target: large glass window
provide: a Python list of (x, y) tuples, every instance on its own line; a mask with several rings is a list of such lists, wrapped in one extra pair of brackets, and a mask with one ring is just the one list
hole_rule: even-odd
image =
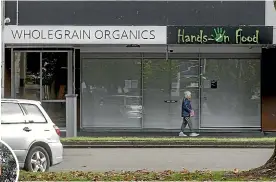
[(67, 92), (67, 63), (68, 53), (66, 52), (46, 52), (42, 54), (42, 85), (43, 89), (42, 94), (42, 100), (65, 100), (65, 95)]
[(143, 54), (143, 58), (136, 57), (130, 58), (116, 58), (116, 56), (110, 55), (111, 58), (103, 58), (103, 56), (93, 55), (95, 59), (87, 58), (83, 58), (81, 75), (82, 81), (81, 86), (82, 101), (81, 99), (82, 127), (90, 127), (125, 128), (129, 127), (138, 128), (179, 129), (181, 125), (181, 106), (185, 91), (190, 91), (192, 94), (192, 106), (195, 111), (195, 117), (192, 118), (193, 122), (193, 128), (206, 127), (260, 127), (260, 59), (231, 59), (224, 55), (225, 58), (221, 59), (214, 58), (210, 59), (200, 59), (195, 55), (175, 54), (169, 54), (168, 59), (166, 59), (166, 54)]
[(53, 122), (59, 127), (66, 127), (66, 103), (64, 102), (42, 102), (42, 105), (45, 110)]
[(82, 81), (81, 85), (82, 99), (82, 126), (87, 127), (104, 127), (117, 128), (132, 127), (134, 128), (141, 127), (142, 109), (141, 86), (141, 59), (133, 58), (104, 58), (100, 59), (82, 59)]
[(14, 87), (15, 85), (16, 98), (27, 99), (36, 100), (40, 100), (40, 53), (38, 52), (14, 52), (14, 72), (15, 80)]
[(57, 126), (62, 127), (66, 127), (66, 107), (65, 96), (67, 92), (67, 79), (68, 69), (67, 65), (68, 59), (68, 52), (43, 52), (42, 55), (42, 105), (50, 117)]
[(157, 128), (164, 129), (176, 129), (180, 128), (182, 122), (181, 117), (181, 104), (185, 91), (191, 91), (193, 95), (193, 106), (196, 113), (196, 117), (194, 117), (194, 128), (198, 128), (199, 110), (199, 59), (188, 59), (178, 58), (166, 60), (166, 54), (144, 54), (143, 59), (131, 58), (109, 58), (93, 59), (87, 58), (82, 59), (82, 81), (81, 85), (82, 101), (81, 109), (82, 115), (82, 127), (108, 127), (112, 128), (116, 127), (120, 128), (129, 127)]
[(202, 112), (201, 127), (260, 127), (260, 59), (203, 59), (202, 62), (202, 96), (201, 102)]
[[(13, 52), (13, 58), (11, 62), (11, 97), (16, 98), (36, 100), (40, 100), (42, 103), (42, 105), (53, 120), (57, 125), (61, 127), (66, 126), (66, 114), (65, 103), (66, 99), (65, 96), (68, 90), (68, 81), (67, 77), (68, 73), (68, 61), (73, 61), (71, 55), (71, 51), (51, 51), (47, 52), (42, 50), (43, 51), (31, 52), (25, 52), (17, 51)], [(36, 122), (45, 122), (45, 119), (39, 118), (37, 114), (32, 113), (32, 117), (36, 117)], [(72, 80), (70, 80), (70, 89), (72, 88), (74, 94), (73, 86), (72, 82), (74, 82), (74, 70), (72, 70)]]

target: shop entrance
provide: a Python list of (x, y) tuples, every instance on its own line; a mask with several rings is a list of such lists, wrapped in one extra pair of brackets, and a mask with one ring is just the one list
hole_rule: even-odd
[(179, 130), (181, 125), (181, 104), (186, 90), (192, 92), (192, 105), (196, 114), (193, 118), (193, 127), (196, 129), (228, 129), (232, 128), (237, 129), (260, 129), (261, 125), (260, 116), (260, 65), (261, 47), (231, 46), (227, 45), (218, 47), (207, 46), (197, 47), (170, 46), (167, 50), (162, 50), (158, 53), (150, 53), (155, 51), (148, 48), (148, 52), (138, 52), (122, 53), (123, 48), (117, 50), (113, 52), (105, 52), (108, 49), (102, 49), (98, 48), (99, 52), (87, 52), (81, 53), (81, 127), (87, 129), (99, 128), (136, 129), (153, 129)]
[[(199, 60), (196, 54), (192, 55), (175, 54), (167, 55), (164, 53), (141, 53), (121, 54), (111, 53), (101, 54), (83, 54), (81, 60), (82, 65), (81, 76), (81, 122), (83, 128), (113, 128), (156, 129), (179, 129), (181, 124), (181, 107), (184, 91), (191, 90), (193, 97), (193, 106), (196, 113), (200, 113), (199, 106), (199, 70)], [(199, 128), (199, 114), (194, 118), (194, 128)]]
[(28, 99), (41, 101), (42, 105), (56, 125), (62, 128), (66, 128), (66, 100), (65, 95), (68, 93), (74, 93), (74, 68), (73, 70), (74, 61), (72, 58), (72, 50), (60, 51), (28, 50), (12, 49), (11, 54), (11, 82), (10, 80), (11, 86), (10, 97), (20, 99)]
[[(168, 54), (168, 56), (160, 54), (144, 54), (143, 57), (142, 81), (143, 85), (143, 118), (144, 128), (152, 129), (156, 128), (161, 129), (179, 129), (181, 124), (181, 109), (184, 92), (189, 90), (192, 94), (193, 100), (193, 108), (197, 114), (199, 111), (199, 60), (196, 55)], [(199, 115), (191, 119), (193, 119), (194, 128), (199, 128)]]

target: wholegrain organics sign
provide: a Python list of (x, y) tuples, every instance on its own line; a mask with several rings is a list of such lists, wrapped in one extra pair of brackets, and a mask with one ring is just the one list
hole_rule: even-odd
[(167, 30), (165, 26), (39, 26), (41, 27), (33, 26), (6, 26), (4, 29), (4, 43), (16, 43), (43, 44), (47, 43), (54, 44), (166, 44), (166, 30)]

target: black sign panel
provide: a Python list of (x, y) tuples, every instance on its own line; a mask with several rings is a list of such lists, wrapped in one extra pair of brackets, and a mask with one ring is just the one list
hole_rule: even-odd
[(223, 26), (168, 26), (167, 31), (167, 43), (170, 44), (273, 44), (273, 26), (241, 26), (237, 27)]

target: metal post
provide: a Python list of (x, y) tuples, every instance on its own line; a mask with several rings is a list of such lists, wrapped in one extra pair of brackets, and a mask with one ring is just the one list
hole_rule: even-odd
[(25, 92), (25, 86), (26, 72), (25, 74), (26, 70), (26, 53), (24, 52), (20, 52), (19, 67), (20, 71), (19, 76), (19, 89), (20, 97), (24, 98)]
[(202, 79), (203, 76), (202, 71), (203, 71), (202, 66), (202, 62), (200, 50), (199, 48), (198, 60), (199, 66), (199, 70), (198, 68), (199, 72), (198, 76), (199, 80), (199, 89), (198, 87), (199, 97), (198, 95), (199, 99), (198, 103), (199, 105), (198, 121), (198, 131), (199, 131), (201, 127), (202, 111), (202, 100), (201, 102), (202, 96), (202, 91), (203, 87), (202, 84), (203, 86)]
[(72, 51), (69, 51), (68, 53), (67, 68), (67, 74), (68, 78), (67, 82), (68, 88), (66, 96), (66, 137), (76, 137), (77, 135), (77, 96), (73, 91), (73, 62), (72, 55), (73, 57)]
[(2, 19), (1, 26), (2, 30), (1, 39), (2, 40), (1, 45), (2, 43), (1, 51), (2, 55), (1, 60), (1, 68), (0, 72), (1, 78), (1, 96), (3, 99), (4, 95), (4, 82), (5, 78), (4, 80), (5, 72), (5, 45), (3, 39), (4, 39), (4, 35), (5, 19), (5, 1), (3, 0), (1, 2), (1, 12), (2, 10), (1, 17), (1, 21)]
[(144, 129), (144, 53), (142, 53), (141, 56), (142, 60), (141, 58), (141, 97), (142, 99), (141, 98), (142, 111), (141, 126), (142, 129)]
[[(5, 12), (4, 0), (2, 0), (1, 3), (1, 8), (2, 14), (0, 15), (1, 17), (1, 41), (2, 39), (1, 43), (1, 47), (2, 45), (0, 52), (1, 50), (1, 56), (2, 54), (1, 61), (1, 68), (0, 72), (1, 80), (0, 79), (1, 83), (1, 91), (0, 89), (1, 93), (1, 98), (5, 97), (4, 96), (4, 78), (5, 66), (4, 62), (5, 64), (5, 54), (4, 56), (5, 51), (5, 47), (4, 47), (5, 45), (3, 40), (4, 36), (3, 34), (4, 30), (4, 17), (5, 13), (4, 10)], [(1, 132), (1, 121), (0, 123), (0, 134)], [(2, 148), (2, 144), (0, 144), (0, 151)], [(2, 158), (0, 164), (2, 167)], [(0, 111), (1, 113), (1, 109), (2, 109), (0, 105)], [(1, 171), (3, 170), (1, 169), (0, 169)], [(0, 138), (1, 140), (1, 135)]]
[(75, 48), (73, 51), (73, 55), (72, 60), (73, 58), (73, 64), (72, 62), (73, 68), (72, 67), (73, 71), (73, 77), (72, 75), (73, 83), (73, 89), (72, 87), (73, 91), (73, 94), (75, 94), (75, 86), (76, 88), (75, 77), (76, 79), (75, 74), (76, 67), (75, 60), (75, 50), (76, 52)]
[(45, 98), (43, 98), (45, 93), (44, 94), (43, 83), (43, 74), (42, 69), (43, 65), (42, 62), (43, 58), (43, 54), (44, 53), (40, 52), (40, 60), (39, 58), (40, 64), (40, 90), (39, 88), (40, 92), (39, 91), (40, 95), (40, 102), (43, 102), (41, 101)]
[(17, 0), (16, 3), (16, 25), (18, 25), (19, 19), (19, 0)]
[(73, 94), (73, 62), (72, 55), (73, 57), (72, 51), (70, 51), (68, 52), (67, 63), (67, 75), (68, 81), (67, 79), (68, 88), (67, 93), (69, 94)]
[(11, 50), (11, 98), (15, 98), (16, 96), (16, 89), (15, 87), (16, 83), (15, 85), (16, 80), (15, 75), (15, 54), (13, 50), (13, 47)]
[(77, 95), (75, 94), (66, 94), (66, 137), (76, 137), (77, 135)]

